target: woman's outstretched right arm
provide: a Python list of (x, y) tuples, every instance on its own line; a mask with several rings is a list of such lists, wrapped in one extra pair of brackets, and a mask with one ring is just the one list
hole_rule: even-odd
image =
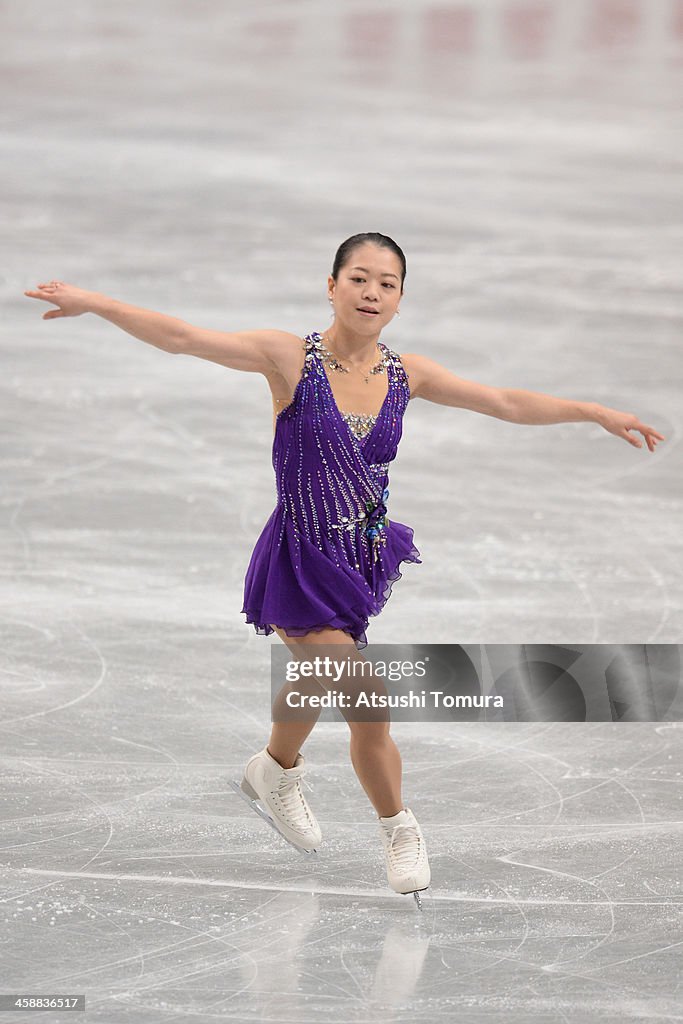
[(213, 361), (230, 368), (251, 372), (271, 373), (280, 370), (282, 361), (291, 361), (294, 342), (300, 348), (301, 342), (295, 336), (283, 331), (263, 329), (230, 333), (198, 328), (180, 319), (118, 301), (103, 294), (84, 290), (63, 282), (39, 284), (35, 290), (23, 292), (27, 296), (50, 302), (58, 307), (43, 314), (43, 319), (75, 316), (88, 312), (98, 315), (139, 339), (172, 354), (188, 354)]

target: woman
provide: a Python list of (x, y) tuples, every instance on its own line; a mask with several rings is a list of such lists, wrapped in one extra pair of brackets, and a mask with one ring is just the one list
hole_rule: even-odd
[[(651, 452), (664, 437), (635, 416), (594, 403), (566, 400), (530, 391), (493, 387), (462, 379), (422, 354), (399, 355), (379, 341), (381, 330), (398, 314), (406, 272), (405, 256), (394, 240), (378, 232), (350, 236), (338, 249), (327, 284), (333, 319), (328, 330), (301, 338), (287, 332), (267, 329), (224, 334), (52, 280), (25, 294), (57, 305), (43, 320), (93, 312), (136, 337), (166, 351), (197, 356), (234, 369), (264, 374), (272, 392), (274, 415), (273, 463), (277, 477), (278, 503), (258, 539), (246, 571), (243, 612), (259, 634), (276, 633), (297, 658), (312, 645), (341, 644), (354, 653), (366, 645), (367, 619), (382, 610), (403, 562), (420, 562), (412, 529), (387, 517), (388, 467), (395, 456), (402, 431), (402, 419), (409, 400), (416, 397), (447, 406), (456, 406), (524, 425), (590, 420), (638, 448), (643, 444), (631, 432), (641, 432)], [(430, 885), (430, 870), (420, 825), (401, 799), (401, 758), (386, 721), (349, 721), (351, 758), (356, 773), (378, 815), (390, 885), (396, 892), (418, 892)], [(305, 719), (273, 721), (269, 744), (247, 762), (239, 790), (281, 835), (303, 852), (314, 852), (321, 839), (321, 830), (300, 788), (306, 764), (299, 750), (320, 714)]]

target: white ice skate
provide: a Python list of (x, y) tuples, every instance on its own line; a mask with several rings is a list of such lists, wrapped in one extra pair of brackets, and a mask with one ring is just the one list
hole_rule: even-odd
[(419, 824), (409, 808), (404, 808), (394, 816), (379, 818), (380, 832), (385, 851), (388, 882), (394, 891), (404, 894), (413, 893), (418, 907), (423, 909), (419, 893), (430, 887), (431, 875), (424, 838)]
[(299, 753), (293, 767), (285, 769), (271, 756), (266, 747), (250, 758), (246, 765), (242, 781), (230, 780), (230, 784), (239, 796), (244, 800), (288, 842), (301, 852), (307, 854), (316, 853), (322, 837), (319, 825), (302, 792), (301, 781), (306, 769), (304, 756)]

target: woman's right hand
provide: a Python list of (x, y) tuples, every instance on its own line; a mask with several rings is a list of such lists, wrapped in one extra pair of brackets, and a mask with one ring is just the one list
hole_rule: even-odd
[(23, 292), (27, 296), (54, 303), (58, 308), (44, 313), (41, 319), (48, 319), (63, 317), (77, 316), (89, 311), (95, 293), (84, 290), (64, 282), (52, 281), (47, 283), (39, 284), (36, 290)]

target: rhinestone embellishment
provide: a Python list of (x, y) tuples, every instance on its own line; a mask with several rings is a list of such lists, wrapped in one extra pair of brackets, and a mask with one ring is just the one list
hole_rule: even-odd
[(342, 416), (356, 437), (361, 438), (365, 437), (371, 431), (378, 419), (377, 415), (365, 414), (359, 414), (340, 411)]
[[(328, 348), (324, 344), (322, 336), (315, 331), (309, 336), (313, 339), (313, 343), (322, 361), (328, 365), (335, 371), (346, 373), (350, 372), (349, 368), (342, 365)], [(374, 375), (385, 372), (390, 360), (388, 350), (380, 348), (381, 354), (381, 359), (367, 373)]]

